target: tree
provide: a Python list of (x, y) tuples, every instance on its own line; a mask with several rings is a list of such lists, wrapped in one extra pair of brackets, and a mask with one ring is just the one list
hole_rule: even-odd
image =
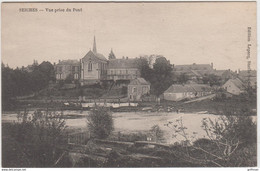
[(222, 82), (222, 81), (221, 77), (214, 74), (211, 74), (207, 75), (207, 74), (203, 76), (202, 80), (204, 84), (210, 84), (210, 86), (214, 86), (215, 85), (220, 86)]
[(155, 95), (159, 96), (160, 95), (173, 84), (173, 75), (172, 73), (173, 67), (168, 60), (164, 57), (160, 57), (158, 58), (157, 58), (153, 66), (153, 78), (151, 82), (153, 91)]
[(72, 83), (74, 79), (73, 75), (71, 74), (69, 74), (64, 81), (66, 83)]
[[(21, 167), (53, 167), (60, 157), (64, 151), (62, 151), (61, 146), (67, 143), (65, 136), (65, 131), (66, 127), (65, 120), (62, 112), (48, 111), (47, 110), (43, 111), (38, 110), (31, 114), (26, 110), (17, 114), (18, 122), (11, 123), (4, 125), (3, 130), (3, 134), (6, 136), (10, 136), (12, 139), (18, 146), (16, 149), (16, 153), (19, 155), (23, 155), (23, 160), (26, 159), (26, 163), (19, 163)], [(6, 157), (10, 158), (9, 157), (8, 151), (5, 151), (4, 164), (7, 165), (12, 162), (6, 160)], [(13, 156), (11, 160), (15, 160), (15, 156)]]
[(47, 76), (49, 82), (50, 81), (55, 81), (56, 77), (55, 79), (55, 72), (54, 67), (51, 63), (47, 61), (43, 61), (38, 67), (38, 68), (43, 74)]
[(179, 84), (186, 84), (188, 82), (189, 78), (189, 76), (185, 73), (181, 73), (179, 76), (178, 74), (177, 81)]
[(87, 117), (88, 123), (87, 125), (91, 134), (92, 137), (97, 138), (104, 139), (108, 137), (113, 130), (114, 128), (112, 114), (108, 112), (108, 110), (104, 107), (102, 107), (96, 106), (90, 113)]
[[(166, 124), (169, 128), (173, 130), (173, 137), (180, 141), (180, 138), (184, 139), (180, 149), (172, 152), (181, 158), (186, 161), (205, 166), (218, 166), (222, 167), (239, 166), (252, 166), (256, 165), (256, 159), (254, 162), (254, 151), (255, 151), (252, 147), (256, 146), (257, 138), (256, 129), (256, 125), (249, 116), (241, 115), (227, 115), (221, 115), (218, 119), (214, 121), (209, 118), (203, 118), (201, 127), (205, 131), (206, 135), (206, 139), (200, 139), (196, 138), (196, 131), (190, 136), (186, 131), (187, 127), (183, 123), (181, 118), (176, 120), (175, 122), (170, 122)], [(254, 165), (247, 165), (251, 163)], [(238, 155), (240, 156), (238, 159)]]
[(140, 57), (137, 62), (138, 68), (140, 72), (141, 76), (141, 77), (150, 82), (152, 81), (153, 77), (153, 69), (150, 68), (149, 65), (147, 58), (143, 57)]
[(110, 61), (110, 59), (116, 59), (115, 53), (114, 55), (112, 48), (111, 51), (108, 57)]
[(164, 134), (163, 132), (158, 125), (155, 125), (151, 127), (150, 131), (149, 131), (151, 135), (155, 141), (156, 142), (162, 142), (160, 141), (164, 140), (164, 136), (163, 138)]

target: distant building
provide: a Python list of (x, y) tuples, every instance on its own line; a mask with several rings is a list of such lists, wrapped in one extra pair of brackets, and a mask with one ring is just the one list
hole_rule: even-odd
[(76, 80), (78, 80), (80, 77), (80, 62), (77, 60), (61, 60), (63, 61), (59, 61), (59, 63), (55, 65), (54, 66), (56, 76), (56, 80), (64, 80), (70, 75)]
[(33, 72), (34, 69), (36, 69), (34, 68), (38, 66), (38, 61), (37, 60), (33, 60), (33, 64), (31, 65), (26, 66), (28, 67), (22, 67), (22, 70), (25, 71), (30, 72), (28, 73)]
[(132, 80), (136, 78), (140, 77), (140, 71), (139, 71), (137, 63), (138, 59), (128, 59), (128, 57), (120, 59), (110, 59), (108, 62), (107, 76), (107, 80)]
[(106, 79), (107, 71), (107, 60), (102, 54), (98, 53), (97, 52), (95, 37), (94, 38), (93, 50), (91, 50), (82, 58), (80, 62), (81, 64), (81, 84), (87, 84), (91, 82), (91, 83)]
[(257, 87), (257, 71), (255, 70), (248, 71), (246, 70), (240, 71), (239, 69), (238, 74), (238, 78), (243, 81), (247, 86), (249, 81), (249, 85), (253, 88), (256, 89)]
[(130, 101), (140, 101), (143, 95), (149, 94), (150, 92), (150, 83), (145, 80), (146, 79), (141, 78), (137, 78), (133, 80), (132, 80), (128, 86), (128, 97)]
[(245, 90), (245, 86), (243, 82), (238, 78), (234, 79), (229, 79), (223, 86), (224, 89), (229, 93), (234, 95), (238, 95), (244, 92)]
[(205, 96), (211, 94), (211, 90), (210, 86), (203, 84), (187, 84), (183, 85), (177, 84), (173, 84), (175, 85), (170, 86), (163, 94), (165, 100), (175, 101), (179, 101), (185, 99), (190, 99), (192, 98)]
[(191, 80), (196, 80), (200, 79), (206, 74), (214, 74), (213, 63), (209, 64), (196, 64), (194, 63), (190, 65), (175, 65), (174, 68), (174, 72), (178, 75), (182, 74), (186, 74), (189, 78)]
[(215, 70), (213, 74), (219, 76), (223, 82), (224, 84), (227, 80), (232, 79), (237, 77), (237, 74), (229, 69), (230, 70)]

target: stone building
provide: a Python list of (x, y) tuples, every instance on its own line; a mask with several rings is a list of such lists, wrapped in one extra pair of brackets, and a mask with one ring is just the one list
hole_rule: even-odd
[(146, 95), (150, 93), (150, 83), (145, 80), (146, 79), (141, 78), (137, 78), (133, 80), (132, 80), (128, 86), (128, 99), (131, 101), (139, 101), (141, 100), (143, 95)]
[(64, 80), (69, 76), (71, 75), (75, 80), (78, 80), (80, 77), (80, 62), (77, 60), (61, 60), (63, 61), (59, 61), (59, 63), (54, 66), (56, 76), (56, 80), (58, 81), (60, 80)]
[(127, 56), (126, 58), (118, 59), (110, 59), (108, 62), (107, 76), (107, 80), (132, 80), (136, 78), (140, 77), (140, 72), (138, 68), (137, 61), (139, 59), (129, 59)]
[(211, 94), (211, 90), (210, 86), (203, 84), (188, 84), (182, 85), (178, 84), (174, 84), (168, 88), (163, 94), (164, 99), (166, 100), (175, 101), (179, 101), (185, 99), (191, 99), (193, 98), (205, 96)]
[(234, 95), (238, 95), (244, 92), (245, 92), (246, 85), (238, 78), (234, 79), (229, 79), (223, 86), (224, 89), (229, 93)]

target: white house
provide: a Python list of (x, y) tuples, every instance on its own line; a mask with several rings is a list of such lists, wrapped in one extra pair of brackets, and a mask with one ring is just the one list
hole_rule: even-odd
[(222, 87), (228, 92), (234, 95), (238, 95), (244, 92), (245, 91), (245, 87), (242, 81), (238, 78), (234, 79), (229, 79)]
[(178, 84), (174, 84), (168, 88), (163, 94), (165, 100), (175, 101), (179, 101), (187, 98), (189, 99), (197, 97), (205, 96), (206, 95), (211, 94), (211, 90), (210, 86), (203, 84), (190, 84), (182, 85)]

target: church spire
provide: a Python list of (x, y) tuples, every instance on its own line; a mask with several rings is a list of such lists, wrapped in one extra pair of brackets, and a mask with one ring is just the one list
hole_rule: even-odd
[(96, 44), (95, 35), (94, 37), (93, 50), (94, 53), (97, 53)]

